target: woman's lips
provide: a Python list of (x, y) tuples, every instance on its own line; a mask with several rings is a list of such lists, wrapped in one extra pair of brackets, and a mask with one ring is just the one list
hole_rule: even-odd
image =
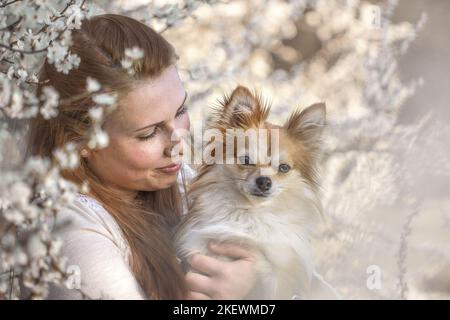
[(181, 162), (180, 164), (172, 164), (172, 165), (160, 168), (157, 169), (160, 171), (169, 174), (177, 173), (181, 166)]

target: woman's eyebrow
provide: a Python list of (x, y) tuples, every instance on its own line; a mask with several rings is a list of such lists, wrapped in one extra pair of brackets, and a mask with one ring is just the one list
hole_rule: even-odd
[[(158, 126), (164, 123), (166, 121), (159, 121), (161, 122), (151, 124), (136, 130), (133, 132), (143, 131), (141, 130), (147, 129), (154, 126)], [(181, 107), (182, 108), (186, 101), (188, 96), (187, 92), (185, 92), (185, 96), (182, 103), (178, 109), (177, 108), (177, 113)]]

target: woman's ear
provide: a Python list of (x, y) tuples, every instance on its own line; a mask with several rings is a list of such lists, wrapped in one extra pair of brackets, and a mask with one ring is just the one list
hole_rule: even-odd
[(86, 146), (84, 147), (80, 150), (80, 153), (81, 157), (86, 158), (88, 158), (91, 154), (91, 153), (88, 147)]
[(316, 142), (320, 137), (324, 127), (326, 123), (326, 107), (325, 103), (316, 103), (302, 110), (297, 110), (293, 112), (284, 126), (287, 130), (289, 134), (308, 142)]

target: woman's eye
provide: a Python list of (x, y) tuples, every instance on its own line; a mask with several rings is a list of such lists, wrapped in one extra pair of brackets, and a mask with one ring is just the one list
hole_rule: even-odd
[[(138, 137), (139, 140), (143, 141), (148, 140), (152, 138), (156, 135), (159, 128), (157, 126), (154, 131), (150, 134), (146, 136)], [(176, 115), (177, 118), (181, 116), (182, 115), (187, 112), (187, 106), (183, 106), (178, 112)]]
[(157, 131), (157, 128), (155, 128), (153, 132), (150, 134), (146, 136), (138, 137), (138, 139), (143, 141), (148, 140), (152, 138), (156, 135)]
[(185, 113), (186, 113), (188, 108), (186, 107), (188, 106), (183, 106), (178, 112), (176, 115), (176, 117), (179, 117)]
[(240, 156), (239, 158), (239, 162), (240, 164), (249, 165), (251, 164), (251, 161), (249, 156)]
[(280, 164), (279, 167), (279, 171), (283, 173), (287, 173), (291, 168), (288, 164)]

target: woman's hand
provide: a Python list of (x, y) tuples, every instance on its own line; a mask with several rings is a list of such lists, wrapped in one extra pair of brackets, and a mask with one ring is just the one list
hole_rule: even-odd
[(229, 243), (218, 244), (210, 243), (209, 246), (210, 251), (216, 254), (230, 257), (238, 260), (230, 261), (223, 261), (215, 258), (200, 254), (195, 254), (189, 257), (188, 261), (192, 267), (202, 273), (188, 272), (185, 277), (187, 283), (190, 291), (186, 299), (195, 300), (203, 300), (207, 299), (222, 300), (242, 299), (250, 292), (254, 285), (256, 280), (256, 252), (238, 245)]

